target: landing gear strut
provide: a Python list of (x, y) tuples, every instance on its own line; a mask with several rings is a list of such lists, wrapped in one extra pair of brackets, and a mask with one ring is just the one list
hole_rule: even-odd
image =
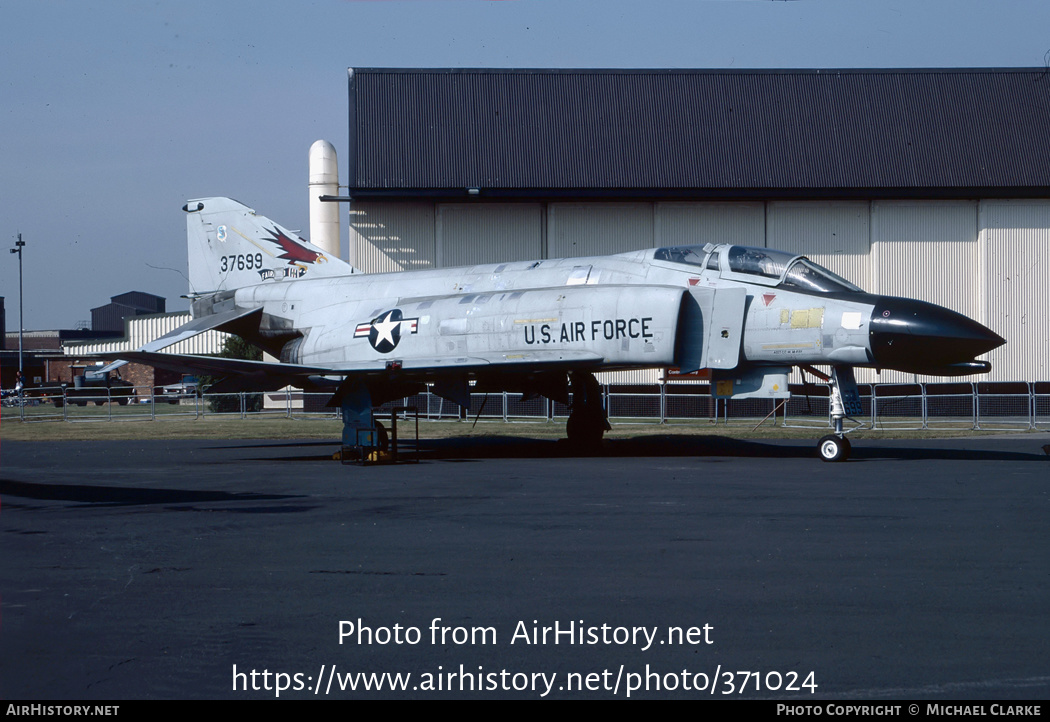
[(572, 407), (566, 426), (566, 430), (569, 441), (584, 448), (594, 448), (600, 445), (604, 432), (610, 429), (603, 404), (601, 386), (590, 372), (575, 371), (571, 373)]
[(830, 386), (830, 415), (835, 433), (822, 437), (818, 444), (818, 454), (824, 462), (838, 462), (847, 460), (850, 454), (851, 446), (844, 429), (844, 419), (860, 415), (861, 411), (859, 394), (852, 368), (833, 366), (831, 376), (826, 378)]

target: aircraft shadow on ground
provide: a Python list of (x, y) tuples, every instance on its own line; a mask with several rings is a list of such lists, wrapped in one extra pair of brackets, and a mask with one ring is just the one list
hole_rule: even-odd
[[(471, 462), (492, 459), (563, 459), (586, 458), (659, 458), (663, 456), (724, 456), (728, 458), (817, 459), (816, 440), (801, 439), (775, 443), (734, 439), (716, 436), (681, 436), (674, 434), (647, 434), (627, 439), (606, 439), (600, 448), (591, 450), (574, 445), (567, 440), (531, 439), (520, 437), (463, 437), (420, 441), (419, 461)], [(875, 439), (854, 441), (849, 463), (890, 460), (995, 461), (1047, 461), (1050, 457), (1033, 446), (1032, 453), (987, 449), (939, 448), (933, 440), (928, 447), (890, 447)], [(276, 442), (271, 444), (255, 444), (222, 447), (232, 449), (247, 449), (315, 447), (336, 450), (339, 444), (330, 442)], [(322, 453), (247, 459), (251, 461), (281, 462), (331, 461), (332, 453)], [(401, 460), (415, 459), (412, 446), (401, 444)]]
[[(648, 435), (634, 438), (621, 438), (603, 441), (600, 448), (589, 450), (573, 444), (566, 439), (555, 440), (505, 436), (474, 436), (424, 440), (420, 442), (418, 458), (422, 461), (470, 461), (488, 459), (523, 458), (632, 457), (701, 456), (732, 456), (807, 457), (816, 454), (811, 446), (777, 446), (716, 436), (669, 436)], [(332, 455), (339, 447), (337, 442), (274, 442), (211, 448), (236, 449), (290, 449), (298, 447), (322, 446), (332, 449), (330, 453), (314, 455), (307, 454), (276, 457), (254, 457), (252, 461), (319, 461), (332, 459)], [(402, 461), (416, 458), (413, 445), (402, 442), (399, 446)]]
[[(977, 449), (917, 448), (879, 446), (878, 440), (853, 443), (850, 459), (871, 461), (882, 460), (944, 460), (967, 461), (1016, 461), (1039, 462), (1050, 460), (1049, 456), (1040, 451), (1030, 453), (1024, 452)], [(862, 442), (867, 446), (859, 446)]]
[[(36, 483), (4, 479), (0, 479), (0, 499), (4, 505), (10, 505), (8, 497), (46, 501), (58, 501), (107, 506), (160, 505), (227, 502), (243, 502), (280, 501), (304, 497), (297, 495), (284, 495), (146, 488), (113, 486)], [(293, 509), (266, 507), (268, 511)]]
[[(555, 440), (500, 436), (479, 436), (424, 440), (420, 443), (419, 460), (465, 462), (488, 459), (512, 459), (529, 458), (544, 459), (598, 457), (615, 458), (704, 457), (810, 459), (817, 461), (816, 439), (795, 439), (776, 443), (736, 439), (712, 435), (646, 435), (635, 437), (606, 439), (598, 450), (582, 449), (565, 439)], [(876, 439), (865, 439), (853, 442), (851, 462), (886, 460), (1041, 461), (1050, 459), (1034, 443), (1032, 453), (986, 449), (966, 449), (937, 447), (934, 439), (928, 447), (896, 447), (883, 444)], [(331, 442), (279, 442), (272, 444), (256, 444), (224, 448), (288, 448), (308, 446), (323, 446), (334, 451), (339, 445)], [(331, 454), (256, 458), (251, 460), (264, 461), (314, 461), (331, 460)], [(402, 460), (414, 459), (412, 446), (402, 444), (401, 449)]]
[[(556, 441), (501, 437), (433, 440), (427, 442), (421, 453), (422, 459), (493, 458), (651, 457), (808, 458), (817, 461), (816, 440), (800, 439), (775, 443), (737, 439), (711, 435), (645, 435), (636, 437), (605, 440), (599, 450), (589, 452), (573, 445), (565, 439)], [(945, 460), (1039, 461), (1050, 458), (1041, 452), (1028, 453), (994, 450), (937, 448), (935, 444), (928, 447), (892, 447), (881, 445), (878, 440), (855, 441), (852, 448), (852, 460), (871, 461), (882, 459), (916, 460), (920, 459)]]

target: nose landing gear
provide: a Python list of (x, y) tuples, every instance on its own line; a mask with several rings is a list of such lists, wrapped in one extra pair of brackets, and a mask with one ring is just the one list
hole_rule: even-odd
[(834, 433), (821, 438), (817, 447), (819, 457), (826, 462), (840, 462), (848, 459), (851, 451), (851, 444), (845, 435), (856, 429), (844, 430), (844, 419), (849, 419), (859, 424), (853, 417), (862, 414), (859, 392), (852, 367), (844, 366), (833, 366), (831, 376), (826, 376), (807, 366), (806, 370), (828, 382), (830, 386), (830, 416), (834, 429)]
[(851, 448), (851, 444), (845, 436), (827, 435), (821, 439), (818, 445), (818, 450), (820, 457), (823, 461), (832, 462), (844, 461), (848, 458)]

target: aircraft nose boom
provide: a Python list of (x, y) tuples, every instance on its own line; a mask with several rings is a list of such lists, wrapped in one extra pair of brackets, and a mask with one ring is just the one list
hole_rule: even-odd
[(869, 343), (876, 367), (921, 374), (940, 375), (960, 375), (986, 371), (991, 367), (985, 362), (976, 362), (975, 358), (1004, 344), (1005, 340), (981, 324), (961, 314), (937, 305), (917, 300), (881, 296), (873, 309), (869, 333)]

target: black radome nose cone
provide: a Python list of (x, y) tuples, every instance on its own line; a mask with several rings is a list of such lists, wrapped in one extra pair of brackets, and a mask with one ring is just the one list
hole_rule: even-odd
[(876, 367), (920, 374), (943, 375), (974, 373), (982, 369), (965, 366), (974, 362), (975, 358), (1004, 344), (1005, 340), (989, 329), (963, 315), (937, 305), (917, 300), (881, 296), (873, 311), (869, 334), (871, 349)]

